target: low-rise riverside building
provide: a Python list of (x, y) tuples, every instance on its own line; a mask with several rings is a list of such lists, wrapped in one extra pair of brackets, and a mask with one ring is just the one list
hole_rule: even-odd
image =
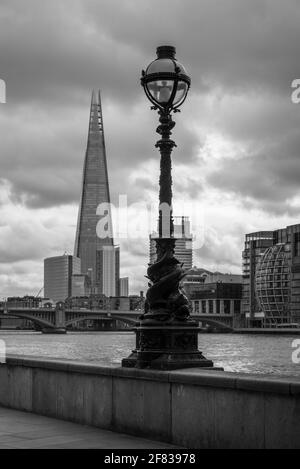
[(187, 274), (182, 283), (183, 288), (189, 299), (191, 304), (192, 314), (197, 315), (215, 317), (225, 316), (232, 319), (232, 326), (240, 327), (241, 323), (240, 315), (241, 313), (242, 286), (242, 276), (239, 275), (216, 272), (210, 272), (204, 269), (194, 268)]

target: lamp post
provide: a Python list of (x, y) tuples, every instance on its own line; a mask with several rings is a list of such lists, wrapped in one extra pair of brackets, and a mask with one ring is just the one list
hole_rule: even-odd
[(190, 79), (183, 66), (175, 58), (175, 48), (171, 46), (159, 46), (157, 50), (157, 57), (142, 73), (141, 83), (148, 98), (152, 104), (151, 109), (157, 110), (159, 115), (159, 125), (156, 131), (161, 137), (155, 145), (159, 149), (161, 157), (160, 164), (159, 197), (159, 236), (155, 239), (157, 258), (156, 262), (147, 268), (148, 288), (146, 295), (145, 311), (140, 317), (140, 324), (135, 328), (136, 336), (136, 348), (128, 358), (122, 360), (122, 367), (130, 367), (160, 369), (171, 369), (191, 367), (213, 367), (212, 361), (206, 359), (198, 349), (198, 324), (190, 318), (190, 310), (188, 300), (180, 286), (180, 282), (186, 273), (179, 262), (174, 256), (175, 242), (172, 212), (172, 196), (171, 153), (176, 144), (170, 137), (175, 123), (172, 119), (172, 112), (178, 112), (181, 104), (185, 101), (190, 85)]

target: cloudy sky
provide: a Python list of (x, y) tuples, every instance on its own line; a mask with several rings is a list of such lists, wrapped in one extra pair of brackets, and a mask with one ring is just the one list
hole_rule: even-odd
[[(112, 200), (117, 205), (119, 194), (127, 194), (129, 205), (157, 202), (159, 156), (155, 148), (157, 116), (149, 107), (139, 82), (140, 72), (155, 56), (156, 46), (173, 43), (177, 49), (177, 58), (185, 65), (192, 79), (192, 88), (180, 114), (176, 115), (176, 125), (173, 136), (178, 146), (173, 154), (175, 211), (180, 216), (184, 206), (192, 207), (197, 219), (194, 263), (205, 268), (237, 273), (241, 272), (241, 252), (245, 233), (258, 230), (273, 229), (300, 222), (300, 106), (291, 102), (291, 82), (300, 76), (299, 54), (300, 34), (300, 3), (296, 0), (184, 0), (0, 0), (0, 76), (7, 84), (7, 104), (0, 104), (0, 297), (11, 295), (36, 294), (43, 285), (43, 258), (73, 251), (83, 161), (86, 143), (90, 97), (92, 88), (101, 88), (110, 183)], [(144, 287), (145, 268), (148, 258), (148, 240), (142, 236), (134, 239), (121, 239), (121, 274), (130, 277), (132, 293)]]

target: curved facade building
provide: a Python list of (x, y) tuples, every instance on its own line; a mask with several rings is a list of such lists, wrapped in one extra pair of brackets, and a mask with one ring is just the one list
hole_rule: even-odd
[(280, 323), (290, 322), (290, 278), (289, 255), (289, 246), (285, 244), (278, 244), (270, 247), (262, 254), (256, 268), (255, 279), (255, 292), (259, 308), (264, 314), (265, 322), (265, 326), (271, 326)]
[(243, 255), (243, 290), (241, 318), (247, 327), (268, 327), (283, 324), (300, 325), (300, 224), (295, 224), (278, 230), (257, 232), (246, 234)]

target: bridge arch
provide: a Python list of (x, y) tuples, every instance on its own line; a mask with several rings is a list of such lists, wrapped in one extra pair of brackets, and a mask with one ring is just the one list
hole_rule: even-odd
[(102, 316), (96, 317), (95, 315), (91, 315), (85, 314), (87, 315), (84, 315), (76, 317), (72, 317), (72, 318), (65, 321), (65, 325), (66, 327), (73, 324), (87, 320), (96, 320), (105, 319), (108, 317), (106, 316)]
[(114, 314), (110, 317), (113, 318), (125, 323), (132, 326), (136, 326), (139, 322), (139, 321), (130, 317), (123, 316), (119, 316)]
[(134, 319), (126, 317), (120, 316), (115, 315), (115, 314), (110, 316), (106, 315), (98, 316), (98, 318), (95, 314), (91, 315), (86, 314), (81, 316), (76, 317), (72, 317), (71, 319), (66, 320), (65, 325), (66, 327), (75, 323), (87, 320), (109, 319), (115, 319), (125, 323), (132, 326), (136, 325), (138, 323)]
[(42, 328), (55, 328), (55, 325), (51, 322), (45, 319), (37, 317), (28, 313), (24, 313), (12, 312), (8, 311), (7, 314), (7, 316), (14, 317), (22, 319), (26, 319), (31, 321), (36, 324)]
[(215, 326), (219, 328), (224, 330), (231, 331), (233, 330), (233, 327), (230, 325), (226, 323), (223, 323), (223, 322), (216, 319), (206, 318), (202, 317), (192, 316), (192, 317), (203, 324), (203, 323), (208, 325)]

